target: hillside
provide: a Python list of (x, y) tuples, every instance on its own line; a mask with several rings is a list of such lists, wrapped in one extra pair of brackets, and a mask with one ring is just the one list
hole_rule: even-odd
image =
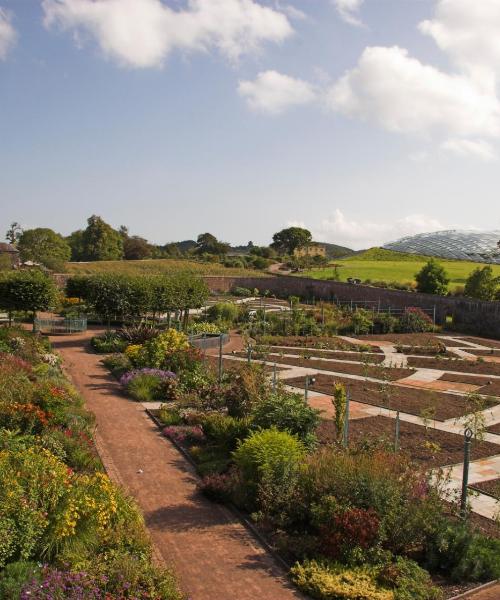
[(264, 272), (250, 269), (232, 268), (227, 268), (220, 264), (216, 263), (208, 263), (189, 260), (167, 259), (148, 259), (150, 260), (120, 261), (104, 261), (73, 263), (66, 263), (66, 273), (75, 274), (117, 273), (138, 274), (164, 274), (173, 273), (181, 271), (188, 271), (202, 275), (229, 276), (253, 276), (258, 277), (267, 276), (268, 274)]
[(353, 254), (355, 252), (352, 249), (334, 244), (328, 243), (320, 243), (325, 246), (327, 258), (332, 259), (341, 258), (346, 257)]
[(355, 252), (346, 260), (365, 261), (380, 261), (411, 262), (417, 262), (428, 261), (430, 257), (423, 255), (399, 252), (378, 247), (374, 247), (359, 252)]

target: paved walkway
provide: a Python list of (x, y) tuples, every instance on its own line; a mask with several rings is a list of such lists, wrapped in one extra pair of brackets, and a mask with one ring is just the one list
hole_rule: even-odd
[(84, 344), (94, 332), (82, 335), (53, 337), (52, 342), (63, 358), (66, 369), (84, 398), (88, 409), (95, 414), (97, 423), (96, 440), (103, 461), (110, 476), (125, 487), (140, 505), (160, 559), (174, 566), (183, 589), (192, 600), (290, 600), (303, 597), (288, 583), (284, 572), (245, 527), (224, 507), (210, 502), (196, 492), (197, 477), (188, 463), (168, 440), (164, 438), (146, 415), (142, 406), (124, 397), (116, 381), (110, 377), (100, 363), (100, 356), (86, 352)]

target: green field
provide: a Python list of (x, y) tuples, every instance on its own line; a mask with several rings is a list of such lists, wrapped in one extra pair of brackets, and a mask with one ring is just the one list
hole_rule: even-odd
[(259, 277), (266, 276), (265, 272), (250, 269), (232, 268), (227, 268), (218, 263), (209, 263), (186, 260), (166, 259), (149, 259), (151, 260), (121, 261), (104, 261), (73, 263), (67, 263), (65, 272), (71, 274), (84, 274), (111, 273), (137, 275), (144, 274), (166, 274), (187, 271), (202, 275), (229, 276), (246, 276)]
[[(415, 275), (424, 265), (428, 259), (427, 257), (394, 252), (381, 249), (371, 249), (365, 252), (354, 255), (334, 262), (339, 265), (338, 271), (341, 281), (346, 281), (349, 277), (361, 279), (363, 282), (369, 278), (372, 282), (383, 281), (388, 283), (395, 282), (406, 284), (415, 282)], [(484, 264), (467, 261), (456, 261), (437, 259), (444, 267), (450, 279), (449, 289), (453, 290), (458, 286), (463, 286), (468, 276), (475, 268), (485, 266)], [(311, 270), (300, 273), (301, 276), (306, 276), (318, 279), (331, 279), (334, 274), (334, 268), (324, 268)], [(491, 265), (496, 276), (500, 276), (500, 265)]]

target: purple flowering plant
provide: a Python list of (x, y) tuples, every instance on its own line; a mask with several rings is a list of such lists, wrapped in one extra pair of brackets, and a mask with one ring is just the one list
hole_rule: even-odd
[(122, 375), (120, 379), (120, 383), (123, 387), (127, 387), (131, 382), (134, 379), (138, 376), (145, 375), (154, 376), (158, 378), (161, 382), (167, 381), (172, 379), (176, 379), (176, 374), (172, 372), (154, 368), (142, 368), (126, 372)]

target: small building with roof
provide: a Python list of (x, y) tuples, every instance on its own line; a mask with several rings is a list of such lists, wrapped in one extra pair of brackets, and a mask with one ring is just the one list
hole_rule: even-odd
[(20, 254), (18, 249), (14, 246), (12, 244), (0, 242), (0, 268), (3, 267), (4, 268), (9, 265), (13, 268), (18, 268), (20, 264)]

